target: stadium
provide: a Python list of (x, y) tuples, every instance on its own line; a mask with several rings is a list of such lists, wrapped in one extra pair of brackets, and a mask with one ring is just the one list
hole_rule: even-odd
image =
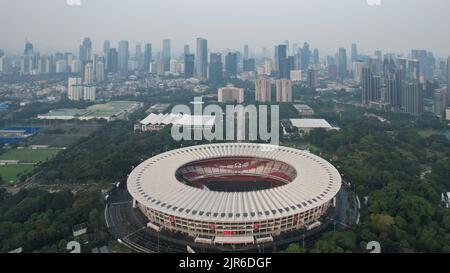
[(277, 236), (300, 230), (311, 230), (320, 225), (320, 220), (335, 203), (335, 198), (341, 187), (341, 177), (337, 170), (327, 161), (306, 151), (262, 144), (237, 143), (203, 145), (183, 148), (167, 152), (148, 159), (134, 169), (128, 178), (127, 187), (133, 199), (133, 207), (139, 209), (148, 220), (147, 227), (157, 232), (163, 231), (188, 237), (199, 244), (226, 246), (243, 246), (273, 242)]

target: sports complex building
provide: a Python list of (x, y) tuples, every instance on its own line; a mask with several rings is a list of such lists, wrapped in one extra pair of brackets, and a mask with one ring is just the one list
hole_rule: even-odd
[(148, 220), (147, 227), (157, 232), (164, 231), (189, 237), (199, 244), (220, 245), (249, 245), (273, 242), (279, 235), (300, 230), (310, 230), (320, 225), (320, 220), (335, 203), (335, 198), (341, 187), (341, 177), (338, 171), (327, 161), (306, 151), (283, 147), (259, 144), (241, 143), (225, 143), (195, 146), (169, 151), (149, 159), (134, 169), (127, 181), (128, 190), (133, 199), (133, 206), (141, 211)]

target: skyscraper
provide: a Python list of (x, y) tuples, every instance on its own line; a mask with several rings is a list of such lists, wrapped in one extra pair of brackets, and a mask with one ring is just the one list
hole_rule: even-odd
[(244, 45), (244, 50), (243, 59), (246, 60), (249, 58), (249, 47), (248, 45)]
[(397, 71), (393, 74), (388, 74), (386, 80), (386, 91), (385, 102), (389, 102), (391, 106), (396, 108), (400, 106), (401, 88), (401, 82), (400, 73), (401, 72)]
[(103, 46), (103, 55), (105, 62), (105, 68), (107, 67), (108, 63), (107, 64), (108, 60), (109, 51), (111, 47), (110, 46), (110, 42), (109, 40), (105, 40)]
[(248, 59), (244, 59), (243, 64), (243, 71), (248, 72), (252, 72), (256, 70), (255, 60), (254, 58), (250, 58)]
[(185, 46), (184, 44), (184, 55), (186, 55), (190, 54), (190, 45), (186, 44)]
[(68, 78), (68, 85), (67, 89), (68, 93), (68, 99), (77, 101), (83, 99), (83, 93), (82, 78)]
[(33, 44), (27, 40), (25, 44), (24, 55), (32, 55), (33, 53)]
[(320, 70), (320, 60), (319, 49), (315, 48), (314, 50), (313, 57), (314, 65), (314, 69), (318, 70), (319, 68)]
[(207, 59), (208, 49), (207, 40), (203, 38), (197, 38), (196, 60), (196, 66), (195, 64), (196, 70), (196, 74), (199, 79), (203, 80), (207, 79), (207, 72), (208, 63)]
[(149, 72), (150, 70), (150, 65), (152, 61), (152, 44), (149, 43), (145, 44), (145, 45), (143, 61), (143, 67), (144, 71)]
[(237, 76), (238, 65), (238, 61), (237, 54), (233, 52), (230, 52), (226, 55), (225, 60), (225, 74), (227, 78), (236, 78)]
[(352, 44), (351, 53), (351, 58), (352, 62), (353, 62), (357, 61), (358, 53), (357, 44), (355, 43)]
[(129, 45), (128, 41), (120, 41), (118, 47), (118, 71), (125, 74), (128, 73), (129, 50)]
[(422, 90), (419, 85), (420, 84), (416, 81), (405, 81), (403, 82), (402, 93), (402, 107), (405, 112), (410, 114), (417, 115), (423, 113), (423, 97)]
[(434, 111), (435, 115), (439, 116), (441, 119), (445, 119), (445, 113), (447, 106), (447, 96), (448, 94), (446, 89), (444, 88), (442, 89), (438, 89), (434, 91)]
[(162, 56), (163, 66), (164, 72), (170, 71), (171, 50), (171, 40), (167, 39), (164, 39), (163, 42), (162, 52)]
[(96, 63), (95, 78), (96, 82), (103, 82), (105, 79), (105, 66), (103, 62), (104, 61), (100, 61)]
[(208, 75), (208, 81), (213, 84), (217, 85), (222, 83), (223, 79), (222, 74), (223, 76), (223, 70), (222, 55), (219, 53), (211, 53), (210, 55), (210, 59)]
[(94, 85), (85, 85), (83, 89), (83, 99), (87, 101), (95, 101), (96, 99), (96, 89)]
[(85, 65), (84, 74), (84, 84), (92, 84), (94, 81), (94, 73), (93, 64), (90, 62), (89, 62)]
[(290, 80), (286, 79), (280, 79), (276, 81), (276, 96), (277, 102), (292, 102), (292, 83)]
[(311, 55), (309, 43), (305, 42), (303, 47), (301, 50), (301, 70), (305, 70), (308, 69), (310, 62), (310, 57)]
[(346, 50), (345, 48), (341, 48), (339, 49), (338, 60), (338, 74), (340, 79), (345, 79), (347, 76), (347, 59)]
[(272, 101), (271, 100), (271, 90), (272, 86), (271, 83), (271, 79), (266, 77), (261, 77), (255, 81), (255, 100), (258, 102), (263, 102), (263, 103)]
[(372, 95), (373, 91), (373, 75), (371, 69), (365, 66), (362, 70), (362, 104), (367, 105), (368, 105), (371, 100)]
[(135, 47), (135, 60), (137, 64), (138, 69), (141, 70), (142, 70), (144, 66), (143, 62), (144, 60), (142, 50), (142, 45), (139, 43), (137, 43)]
[(318, 81), (317, 76), (317, 71), (314, 69), (308, 69), (307, 76), (307, 78), (308, 88), (313, 89), (317, 88)]
[(287, 79), (288, 77), (288, 72), (287, 53), (287, 47), (285, 44), (281, 44), (276, 47), (276, 57), (277, 65), (276, 65), (278, 73), (278, 78), (283, 78)]
[(92, 42), (90, 38), (84, 38), (84, 39), (79, 49), (79, 59), (84, 63), (85, 63), (92, 60)]
[(195, 73), (195, 55), (193, 54), (186, 54), (184, 58), (184, 66), (185, 78), (190, 78), (194, 77)]
[(107, 59), (107, 71), (110, 73), (117, 73), (118, 71), (118, 53), (116, 48), (110, 48), (109, 53)]
[(447, 95), (448, 93), (447, 98), (447, 105), (450, 106), (450, 94), (449, 96), (450, 92), (450, 57), (448, 57), (447, 62)]

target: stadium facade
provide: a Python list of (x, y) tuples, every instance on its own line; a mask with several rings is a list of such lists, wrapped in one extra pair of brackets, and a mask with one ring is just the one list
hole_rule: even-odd
[(332, 205), (341, 187), (341, 177), (338, 171), (327, 161), (306, 151), (283, 147), (261, 144), (239, 143), (223, 143), (187, 147), (167, 152), (151, 158), (136, 167), (129, 176), (127, 183), (128, 190), (133, 198), (133, 206), (141, 211), (149, 220), (148, 227), (154, 230), (186, 235), (193, 238), (198, 243), (221, 245), (247, 245), (271, 242), (279, 235), (297, 230), (313, 228)]

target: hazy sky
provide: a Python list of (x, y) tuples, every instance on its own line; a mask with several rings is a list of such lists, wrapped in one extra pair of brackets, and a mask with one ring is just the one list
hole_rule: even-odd
[(409, 52), (411, 48), (429, 49), (442, 56), (450, 55), (450, 0), (382, 0), (382, 6), (369, 6), (366, 0), (81, 0), (81, 6), (71, 6), (66, 3), (73, 0), (0, 0), (0, 47), (8, 51), (22, 52), (26, 37), (33, 43), (36, 49), (42, 52), (57, 50), (76, 51), (83, 37), (92, 37), (95, 50), (100, 50), (104, 39), (110, 39), (114, 47), (120, 39), (130, 40), (133, 49), (135, 42), (152, 42), (155, 51), (161, 48), (161, 39), (171, 38), (173, 51), (180, 51), (184, 44), (190, 44), (194, 49), (196, 36), (208, 39), (210, 50), (231, 49), (241, 49), (244, 44), (249, 44), (251, 51), (261, 51), (263, 45), (272, 50), (274, 44), (287, 40), (302, 45), (305, 41), (327, 53), (335, 52), (340, 45), (350, 49), (351, 42), (357, 42), (361, 52), (372, 53), (376, 49), (393, 52)]

